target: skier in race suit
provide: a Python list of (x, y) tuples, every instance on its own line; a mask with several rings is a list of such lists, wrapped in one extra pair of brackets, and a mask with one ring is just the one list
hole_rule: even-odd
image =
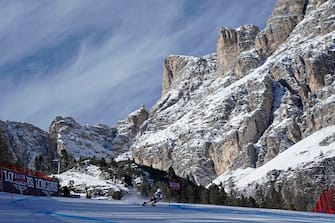
[(153, 195), (149, 201), (144, 201), (142, 205), (144, 206), (148, 203), (151, 202), (151, 205), (154, 206), (155, 206), (156, 203), (163, 198), (163, 194), (160, 188), (158, 188), (156, 192)]

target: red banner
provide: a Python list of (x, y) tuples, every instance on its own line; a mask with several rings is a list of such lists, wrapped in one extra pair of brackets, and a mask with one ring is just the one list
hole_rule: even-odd
[(313, 212), (320, 212), (324, 213), (335, 214), (335, 187), (328, 190), (324, 190), (321, 194), (315, 205), (314, 209), (313, 207)]
[(31, 176), (8, 169), (4, 168), (1, 168), (1, 175), (2, 191), (12, 193), (18, 193), (27, 195), (44, 196), (59, 195), (59, 182), (55, 180), (47, 179), (39, 177)]

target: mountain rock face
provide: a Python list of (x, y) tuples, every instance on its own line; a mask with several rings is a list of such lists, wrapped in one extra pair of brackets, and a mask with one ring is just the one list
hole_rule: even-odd
[(185, 57), (175, 56), (171, 56), (164, 61), (164, 65), (163, 68), (164, 69), (163, 76), (162, 91), (162, 95), (165, 95), (168, 90), (169, 90), (173, 80), (180, 71), (184, 68), (188, 61), (183, 58)]
[(103, 125), (93, 126), (82, 126), (73, 119), (69, 117), (64, 118), (62, 117), (57, 117), (51, 124), (49, 128), (49, 134), (50, 140), (56, 148), (54, 148), (59, 156), (64, 157), (67, 161), (72, 159), (78, 160), (85, 157), (94, 157), (98, 159), (104, 158), (109, 156), (111, 152), (111, 146), (112, 142), (116, 136), (116, 130)]
[(227, 172), (214, 180), (214, 183), (221, 184), (229, 191), (237, 192), (245, 197), (251, 196), (255, 198), (259, 205), (263, 207), (265, 206), (285, 209), (289, 208), (293, 209), (308, 211), (312, 210), (316, 201), (324, 189), (328, 189), (333, 187), (335, 183), (334, 175), (335, 151), (334, 147), (335, 143), (335, 125), (333, 125), (322, 129), (303, 139), (261, 166), (257, 168), (248, 168)]
[(265, 56), (265, 57), (271, 55), (277, 48), (281, 44), (288, 38), (292, 31), (295, 27), (304, 17), (307, 8), (308, 0), (278, 0), (276, 4), (273, 12), (267, 23), (266, 28), (257, 36), (256, 41), (256, 48), (260, 50), (261, 54)]
[(166, 170), (171, 166), (175, 169), (176, 173), (184, 177), (188, 176), (200, 184), (207, 184), (220, 174), (242, 168), (262, 166), (282, 152), (319, 129), (335, 124), (332, 112), (335, 104), (334, 92), (335, 48), (334, 1), (279, 0), (264, 30), (260, 31), (256, 26), (248, 25), (237, 29), (223, 28), (220, 32), (217, 45), (217, 54), (211, 54), (201, 58), (186, 56), (171, 56), (164, 62), (163, 95), (150, 112), (149, 117), (144, 123), (132, 146), (134, 160), (139, 163)]
[(56, 117), (49, 127), (49, 138), (51, 150), (57, 151), (58, 156), (62, 158), (65, 165), (70, 163), (74, 160), (78, 161), (82, 158), (86, 158), (105, 159), (107, 162), (123, 153), (128, 152), (132, 140), (139, 130), (141, 125), (148, 117), (148, 113), (143, 106), (140, 109), (128, 115), (127, 119), (119, 122), (117, 126), (113, 127), (109, 127), (106, 125), (100, 124), (96, 126), (85, 125), (83, 126), (78, 123), (71, 117)]
[[(48, 140), (48, 136), (46, 132), (30, 124), (24, 123), (5, 121), (7, 122), (0, 121), (0, 147), (1, 161), (8, 162), (15, 162), (20, 165), (35, 169), (35, 160), (38, 155), (42, 155), (43, 157), (47, 158), (50, 154), (47, 146)], [(46, 158), (44, 164), (47, 162)]]
[[(323, 190), (332, 187), (335, 182), (330, 176), (334, 176), (335, 172), (334, 168), (335, 162), (335, 158), (326, 158), (319, 162), (311, 162), (298, 169), (283, 171), (273, 170), (268, 173), (267, 180), (264, 184), (253, 184), (253, 186), (248, 186), (249, 190), (254, 190), (251, 196), (255, 197), (258, 202), (262, 200), (261, 194), (274, 197), (273, 195), (277, 194), (282, 203), (277, 207), (285, 209), (293, 205), (296, 210), (306, 210), (311, 211)], [(247, 193), (244, 188), (243, 194)]]
[(129, 152), (129, 148), (136, 134), (140, 131), (140, 127), (144, 121), (148, 118), (148, 113), (143, 106), (140, 109), (128, 115), (126, 119), (120, 121), (115, 127), (109, 127), (106, 125), (100, 124), (96, 126), (85, 125), (81, 125), (70, 117), (57, 117), (50, 123), (48, 133), (30, 124), (16, 122), (0, 121), (0, 161), (16, 163), (28, 168), (49, 171), (57, 165), (53, 160), (56, 158), (61, 160), (61, 168), (62, 170), (73, 166), (76, 160), (91, 158), (108, 161), (124, 153)]
[(255, 38), (259, 31), (258, 27), (254, 25), (245, 25), (236, 30), (228, 28), (223, 28), (221, 29), (217, 43), (218, 67), (218, 74), (227, 74), (231, 75), (235, 73), (240, 79), (243, 75), (247, 73), (252, 69), (258, 67), (260, 64), (260, 58), (254, 50), (255, 44)]

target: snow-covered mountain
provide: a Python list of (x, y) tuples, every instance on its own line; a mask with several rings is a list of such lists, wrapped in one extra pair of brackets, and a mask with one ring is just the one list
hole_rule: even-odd
[(135, 136), (139, 130), (139, 127), (148, 116), (148, 112), (142, 107), (128, 115), (127, 119), (120, 121), (117, 126), (111, 127), (101, 124), (95, 126), (85, 125), (81, 125), (72, 118), (58, 116), (51, 122), (48, 133), (30, 124), (13, 122), (8, 121), (4, 122), (0, 121), (0, 161), (11, 162), (15, 162), (20, 161), (23, 165), (32, 169), (44, 170), (48, 170), (57, 168), (57, 163), (53, 161), (56, 158), (61, 160), (61, 170), (65, 170), (74, 165), (76, 161), (89, 158), (99, 160), (103, 159), (107, 162), (113, 159), (120, 159), (131, 158), (131, 153), (129, 148)]
[(280, 208), (284, 208), (294, 204), (294, 207), (300, 210), (311, 210), (314, 206), (315, 201), (317, 200), (321, 192), (325, 189), (335, 185), (335, 180), (333, 176), (335, 175), (335, 159), (335, 125), (322, 129), (305, 138), (286, 150), (277, 155), (277, 156), (260, 167), (254, 168), (242, 168), (224, 173), (212, 182), (216, 184), (222, 184), (228, 191), (233, 190), (237, 191), (245, 196), (251, 196), (260, 201), (267, 195), (275, 193), (279, 193), (283, 204), (278, 204)]
[[(306, 168), (309, 166), (320, 166), (320, 163), (327, 159), (331, 158), (335, 156), (335, 149), (334, 145), (335, 141), (335, 125), (322, 129), (305, 138), (286, 150), (279, 154), (274, 158), (262, 166), (255, 168), (248, 168), (242, 169), (240, 168), (235, 171), (224, 173), (213, 182), (218, 184), (222, 182), (227, 184), (231, 179), (237, 188), (245, 188), (249, 184), (254, 183), (258, 183), (262, 184), (262, 181), (266, 180), (267, 174), (273, 170), (288, 172)], [(335, 179), (330, 179), (330, 182), (334, 183)]]
[[(33, 142), (17, 137), (11, 137), (21, 132), (7, 124), (0, 126), (1, 145), (11, 149), (16, 144), (29, 143), (47, 145), (45, 151), (54, 157), (58, 156), (66, 163), (88, 157), (107, 160), (125, 155), (139, 163), (159, 169), (167, 170), (172, 166), (178, 175), (191, 179), (199, 184), (206, 185), (212, 182), (225, 185), (228, 190), (257, 197), (259, 202), (266, 196), (279, 195), (287, 200), (286, 207), (296, 201), (301, 196), (313, 201), (319, 191), (334, 183), (330, 178), (335, 172), (333, 168), (335, 161), (332, 149), (334, 134), (335, 117), (333, 113), (335, 104), (335, 0), (278, 0), (274, 10), (263, 31), (253, 25), (242, 26), (236, 29), (222, 28), (219, 34), (216, 52), (202, 57), (171, 55), (164, 61), (162, 91), (161, 97), (149, 112), (143, 107), (132, 113), (112, 128), (105, 125), (91, 126), (83, 126), (77, 123), (71, 118), (57, 117), (51, 124), (48, 133), (42, 131), (41, 136), (29, 135), (33, 138), (39, 139)], [(7, 149), (6, 155), (14, 157), (19, 152)]]
[(163, 169), (173, 166), (177, 174), (191, 177), (200, 184), (207, 184), (221, 174), (235, 169), (261, 166), (275, 157), (280, 153), (319, 129), (335, 124), (335, 120), (332, 111), (334, 109), (335, 63), (334, 1), (291, 1), (279, 0), (265, 30), (259, 32), (255, 26), (249, 25), (234, 29), (223, 28), (218, 39), (217, 54), (211, 54), (202, 58), (183, 56), (170, 56), (164, 63), (163, 93), (161, 98), (152, 109), (148, 120), (143, 124), (141, 132), (132, 146), (135, 162)]
[(5, 121), (0, 121), (0, 161), (15, 162), (20, 165), (23, 165), (30, 168), (35, 169), (35, 162), (36, 158), (41, 157), (48, 157), (49, 153), (48, 144), (48, 134), (42, 130), (30, 124), (24, 123)]
[(147, 118), (148, 114), (143, 105), (142, 107), (128, 115), (127, 119), (119, 122), (117, 126), (113, 127), (110, 127), (106, 125), (100, 124), (96, 126), (85, 125), (83, 126), (78, 123), (71, 117), (57, 117), (51, 124), (49, 128), (49, 137), (52, 144), (51, 146), (53, 151), (57, 151), (58, 156), (62, 157), (67, 156), (67, 160), (77, 160), (88, 158), (94, 158), (100, 160), (103, 158), (107, 162), (120, 156), (124, 156), (125, 153), (129, 153), (129, 148), (135, 135), (139, 132), (139, 127), (143, 122)]

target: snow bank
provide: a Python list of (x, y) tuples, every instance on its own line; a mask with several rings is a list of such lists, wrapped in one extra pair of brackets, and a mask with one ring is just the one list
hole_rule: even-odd
[(235, 171), (227, 172), (223, 174), (213, 181), (215, 184), (226, 183), (229, 181), (233, 180), (234, 184), (237, 188), (242, 188), (253, 182), (265, 180), (266, 175), (272, 170), (281, 170), (286, 171), (289, 169), (297, 169), (301, 168), (308, 163), (312, 162), (316, 164), (322, 159), (323, 159), (335, 156), (335, 126), (331, 126), (326, 128), (325, 128), (318, 131), (306, 138), (284, 151), (268, 162), (262, 166), (257, 168), (253, 168), (239, 169)]

